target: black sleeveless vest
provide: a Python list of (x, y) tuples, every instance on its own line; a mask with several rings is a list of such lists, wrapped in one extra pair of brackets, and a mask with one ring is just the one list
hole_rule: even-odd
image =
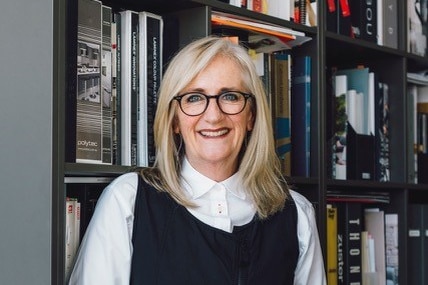
[(132, 241), (133, 249), (130, 284), (137, 285), (232, 285), (293, 285), (294, 273), (299, 253), (297, 234), (297, 210), (294, 202), (290, 197), (283, 210), (265, 220), (254, 219), (246, 225), (234, 228), (233, 232), (229, 233), (212, 227), (200, 221), (196, 218), (182, 206), (177, 204), (168, 194), (159, 192), (144, 182), (140, 176), (138, 189), (135, 203), (133, 233)]

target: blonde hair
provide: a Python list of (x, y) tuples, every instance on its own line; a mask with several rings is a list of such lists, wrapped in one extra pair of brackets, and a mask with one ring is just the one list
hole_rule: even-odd
[(254, 200), (259, 218), (265, 218), (281, 209), (289, 194), (288, 187), (281, 173), (280, 162), (275, 152), (271, 114), (269, 109), (263, 84), (256, 72), (255, 67), (246, 49), (225, 39), (214, 36), (210, 36), (192, 42), (181, 50), (171, 61), (163, 77), (158, 96), (158, 103), (154, 125), (154, 133), (156, 149), (156, 161), (153, 168), (143, 168), (140, 172), (144, 180), (160, 191), (168, 192), (179, 204), (188, 207), (194, 206), (186, 197), (180, 185), (180, 179), (181, 163), (184, 153), (181, 147), (181, 142), (173, 130), (176, 110), (171, 103), (173, 97), (179, 93), (217, 56), (223, 56), (234, 61), (241, 69), (243, 84), (248, 90), (244, 90), (255, 95), (255, 102), (250, 101), (254, 117), (254, 126), (242, 148), (239, 167), (237, 171), (245, 188)]

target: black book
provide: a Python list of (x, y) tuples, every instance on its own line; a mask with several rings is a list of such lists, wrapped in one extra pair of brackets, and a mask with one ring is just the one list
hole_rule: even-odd
[(327, 0), (327, 12), (326, 20), (327, 30), (333, 32), (337, 33), (338, 31), (338, 12), (339, 8), (338, 6), (339, 4), (337, 0)]
[(347, 179), (352, 180), (373, 180), (375, 172), (374, 159), (374, 136), (370, 135), (364, 135), (356, 133), (351, 124), (347, 124)]
[(407, 238), (408, 250), (408, 256), (410, 257), (407, 264), (408, 276), (408, 284), (424, 284), (423, 279), (424, 271), (426, 271), (426, 263), (428, 260), (424, 260), (423, 250), (424, 246), (423, 229), (423, 211), (424, 205), (420, 204), (409, 204), (408, 209), (407, 221), (408, 223), (408, 234)]
[(363, 227), (362, 224), (362, 205), (359, 203), (337, 203), (338, 219), (337, 229), (338, 233), (338, 285), (357, 284), (361, 284), (362, 280), (361, 261), (361, 232)]
[(389, 119), (389, 91), (387, 83), (378, 82), (376, 78), (375, 81), (375, 142), (375, 180), (385, 182), (390, 180), (390, 168), (389, 157), (390, 153), (389, 130), (390, 126)]
[(338, 9), (338, 33), (347, 36), (351, 37), (353, 36), (352, 32), (351, 19), (351, 12), (348, 0), (338, 0), (338, 5), (336, 6), (340, 9)]
[(349, 2), (351, 13), (351, 24), (353, 37), (362, 39), (366, 40), (377, 43), (377, 1), (355, 0), (348, 0)]
[(154, 135), (153, 128), (158, 96), (157, 95), (162, 77), (163, 35), (163, 20), (161, 16), (146, 12), (139, 12), (139, 26), (140, 30), (139, 37), (139, 68), (140, 72), (139, 85), (139, 101), (138, 126), (138, 145), (139, 145), (137, 162), (138, 166), (151, 166), (155, 163), (156, 153), (154, 142)]

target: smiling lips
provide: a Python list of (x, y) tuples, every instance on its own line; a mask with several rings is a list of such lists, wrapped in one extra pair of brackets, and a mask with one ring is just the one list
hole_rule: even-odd
[(200, 134), (205, 137), (218, 137), (227, 134), (229, 131), (229, 129), (220, 129), (222, 130), (212, 131), (200, 131)]

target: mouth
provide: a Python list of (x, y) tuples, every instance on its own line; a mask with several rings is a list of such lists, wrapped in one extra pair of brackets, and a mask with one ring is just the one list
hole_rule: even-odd
[(229, 129), (220, 129), (222, 130), (210, 131), (202, 131), (198, 132), (203, 136), (206, 137), (218, 137), (226, 135), (228, 132), (229, 134)]

